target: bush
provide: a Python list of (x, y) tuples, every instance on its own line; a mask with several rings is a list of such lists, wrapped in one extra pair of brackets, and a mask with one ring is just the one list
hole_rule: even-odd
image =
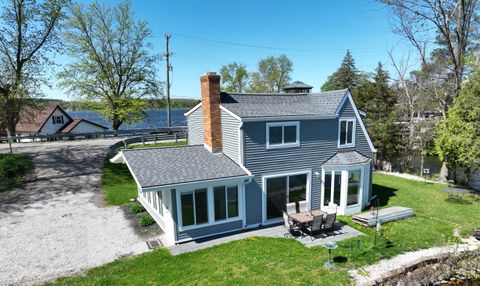
[(139, 217), (139, 222), (140, 226), (145, 227), (149, 226), (155, 223), (154, 219), (150, 216), (151, 215), (146, 214)]
[(130, 211), (133, 215), (134, 214), (140, 213), (145, 211), (145, 209), (142, 205), (138, 204), (134, 204), (130, 206)]
[(22, 181), (23, 177), (27, 172), (33, 168), (33, 164), (31, 160), (28, 156), (4, 154), (0, 154), (0, 181), (5, 183), (0, 185), (0, 192), (7, 190), (13, 187), (18, 185)]

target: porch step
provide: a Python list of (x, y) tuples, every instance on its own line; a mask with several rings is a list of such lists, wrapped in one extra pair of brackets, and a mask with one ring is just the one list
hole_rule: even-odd
[[(378, 218), (381, 219), (382, 224), (388, 222), (395, 221), (411, 217), (415, 215), (413, 209), (405, 207), (398, 206), (390, 207), (378, 210)], [(370, 211), (352, 216), (353, 221), (367, 227), (371, 227), (376, 225), (376, 216), (371, 215)]]

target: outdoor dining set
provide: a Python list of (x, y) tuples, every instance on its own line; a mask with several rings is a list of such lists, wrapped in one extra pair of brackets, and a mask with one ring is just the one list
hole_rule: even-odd
[(286, 204), (286, 212), (283, 212), (284, 227), (289, 231), (286, 235), (299, 235), (303, 236), (308, 235), (314, 240), (316, 234), (329, 232), (334, 230), (334, 225), (336, 220), (337, 204), (330, 202), (326, 211), (315, 210), (313, 211), (309, 210), (307, 201), (299, 201), (298, 203), (299, 207), (297, 212), (296, 202)]

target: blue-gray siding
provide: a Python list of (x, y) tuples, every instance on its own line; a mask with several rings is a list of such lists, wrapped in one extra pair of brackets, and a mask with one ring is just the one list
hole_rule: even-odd
[[(320, 209), (321, 181), (321, 176), (313, 175), (317, 172), (321, 173), (321, 168), (323, 163), (338, 151), (338, 119), (328, 119), (324, 120), (304, 120), (300, 122), (300, 147), (295, 148), (277, 149), (266, 150), (266, 122), (246, 122), (243, 126), (244, 132), (245, 164), (246, 168), (250, 170), (255, 177), (254, 181), (246, 186), (246, 221), (247, 225), (261, 223), (262, 219), (262, 177), (268, 174), (280, 172), (286, 172), (307, 169), (312, 169), (312, 184), (311, 205), (312, 209)], [(356, 135), (356, 147), (349, 149), (356, 150), (371, 159), (372, 154), (358, 121), (357, 120)], [(347, 100), (341, 111), (340, 117), (344, 117), (355, 116), (352, 106)]]
[(191, 145), (203, 145), (204, 141), (203, 117), (202, 107), (198, 108), (193, 112), (187, 116), (188, 139), (188, 144)]
[(239, 131), (238, 127), (240, 122), (232, 116), (223, 110), (221, 112), (222, 140), (222, 150), (224, 154), (231, 158), (234, 162), (239, 163)]
[(173, 219), (176, 233), (175, 234), (176, 241), (185, 241), (222, 233), (238, 230), (242, 229), (242, 220), (228, 222), (199, 228), (182, 231), (180, 231), (178, 220), (177, 211), (176, 190), (172, 190), (171, 196), (172, 200), (172, 207), (171, 212)]

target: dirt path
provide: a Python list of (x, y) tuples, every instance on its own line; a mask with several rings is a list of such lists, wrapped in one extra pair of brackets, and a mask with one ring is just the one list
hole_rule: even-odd
[[(120, 208), (103, 206), (103, 199), (101, 189), (101, 168), (106, 150), (115, 141), (113, 139), (80, 141), (22, 144), (15, 145), (15, 152), (28, 154), (32, 156), (35, 168), (34, 173), (23, 187), (0, 195), (0, 285), (19, 284), (31, 284), (47, 280), (60, 275), (65, 275), (109, 262), (123, 255), (140, 253), (148, 250), (144, 240), (136, 234)], [(0, 153), (5, 153), (9, 150), (3, 143), (0, 147)]]

